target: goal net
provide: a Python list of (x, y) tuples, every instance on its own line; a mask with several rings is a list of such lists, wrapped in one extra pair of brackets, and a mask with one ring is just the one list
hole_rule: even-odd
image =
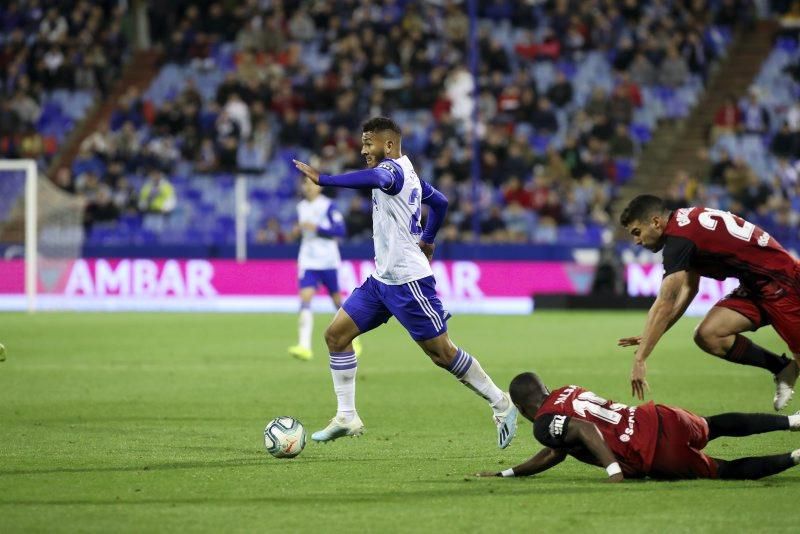
[(63, 275), (80, 255), (83, 242), (82, 218), (83, 204), (81, 199), (63, 191), (38, 172), (35, 160), (0, 160), (0, 253), (0, 309), (26, 309), (31, 312), (39, 308), (51, 308), (55, 304), (38, 298), (40, 294), (56, 294)]

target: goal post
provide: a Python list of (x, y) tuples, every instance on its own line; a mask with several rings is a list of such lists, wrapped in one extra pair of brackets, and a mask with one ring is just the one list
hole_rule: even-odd
[[(38, 171), (37, 162), (30, 159), (0, 159), (0, 242), (6, 246), (2, 261), (7, 261), (5, 273), (11, 273), (15, 282), (6, 281), (5, 285), (3, 309), (27, 310), (30, 314), (38, 310), (64, 307), (54, 293), (61, 273), (80, 257), (84, 238), (82, 225), (83, 201), (80, 197), (63, 191)], [(20, 265), (20, 256), (24, 257), (24, 266)]]

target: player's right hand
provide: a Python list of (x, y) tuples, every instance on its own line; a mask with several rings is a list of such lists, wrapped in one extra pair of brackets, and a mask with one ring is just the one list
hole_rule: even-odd
[(486, 477), (496, 477), (500, 474), (496, 471), (480, 471), (482, 472), (475, 473), (474, 476), (477, 477), (481, 478)]
[(623, 347), (636, 346), (640, 344), (642, 340), (642, 336), (634, 336), (632, 337), (622, 338), (618, 340), (618, 346)]
[(646, 392), (649, 392), (649, 385), (646, 379), (646, 365), (645, 361), (634, 357), (634, 362), (631, 374), (631, 378), (632, 396), (636, 397), (640, 400), (644, 400)]
[(295, 166), (300, 172), (311, 180), (315, 184), (319, 185), (319, 180), (320, 172), (309, 165), (305, 163), (292, 159)]

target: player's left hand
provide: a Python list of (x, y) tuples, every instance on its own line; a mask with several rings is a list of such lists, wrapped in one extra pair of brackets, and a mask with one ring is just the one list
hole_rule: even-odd
[(631, 336), (633, 337), (622, 338), (618, 340), (618, 346), (623, 347), (636, 346), (640, 344), (642, 340), (642, 336)]
[(319, 180), (320, 172), (309, 165), (305, 163), (293, 159), (292, 161), (297, 169), (314, 183), (319, 185)]
[(635, 357), (633, 367), (631, 374), (631, 379), (632, 395), (636, 397), (640, 400), (644, 400), (645, 393), (649, 391), (649, 386), (646, 379), (646, 365), (645, 361)]
[(429, 262), (431, 262), (435, 248), (435, 244), (431, 243), (427, 243), (420, 240), (418, 244), (420, 248), (427, 258)]
[(312, 232), (316, 232), (318, 226), (314, 224), (309, 222), (304, 222), (299, 225), (302, 230)]
[(618, 473), (614, 475), (607, 478), (606, 481), (608, 483), (620, 483), (624, 481), (624, 477), (622, 473)]
[(477, 477), (481, 478), (488, 477), (497, 477), (499, 472), (495, 471), (480, 471), (482, 472), (475, 473), (474, 476)]

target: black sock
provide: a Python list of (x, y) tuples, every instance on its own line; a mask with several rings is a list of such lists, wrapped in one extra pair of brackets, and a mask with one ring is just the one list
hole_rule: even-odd
[(705, 418), (708, 424), (709, 430), (709, 441), (722, 436), (728, 436), (737, 437), (789, 429), (789, 417), (784, 415), (762, 414), (726, 413)]
[(786, 453), (770, 456), (750, 457), (729, 461), (714, 459), (717, 465), (718, 478), (723, 479), (746, 480), (754, 480), (779, 473), (795, 465), (790, 453)]
[(755, 344), (747, 338), (739, 334), (736, 334), (734, 343), (723, 358), (734, 363), (758, 367), (769, 370), (773, 374), (777, 374), (787, 366), (792, 360), (783, 355), (778, 355), (767, 350)]

